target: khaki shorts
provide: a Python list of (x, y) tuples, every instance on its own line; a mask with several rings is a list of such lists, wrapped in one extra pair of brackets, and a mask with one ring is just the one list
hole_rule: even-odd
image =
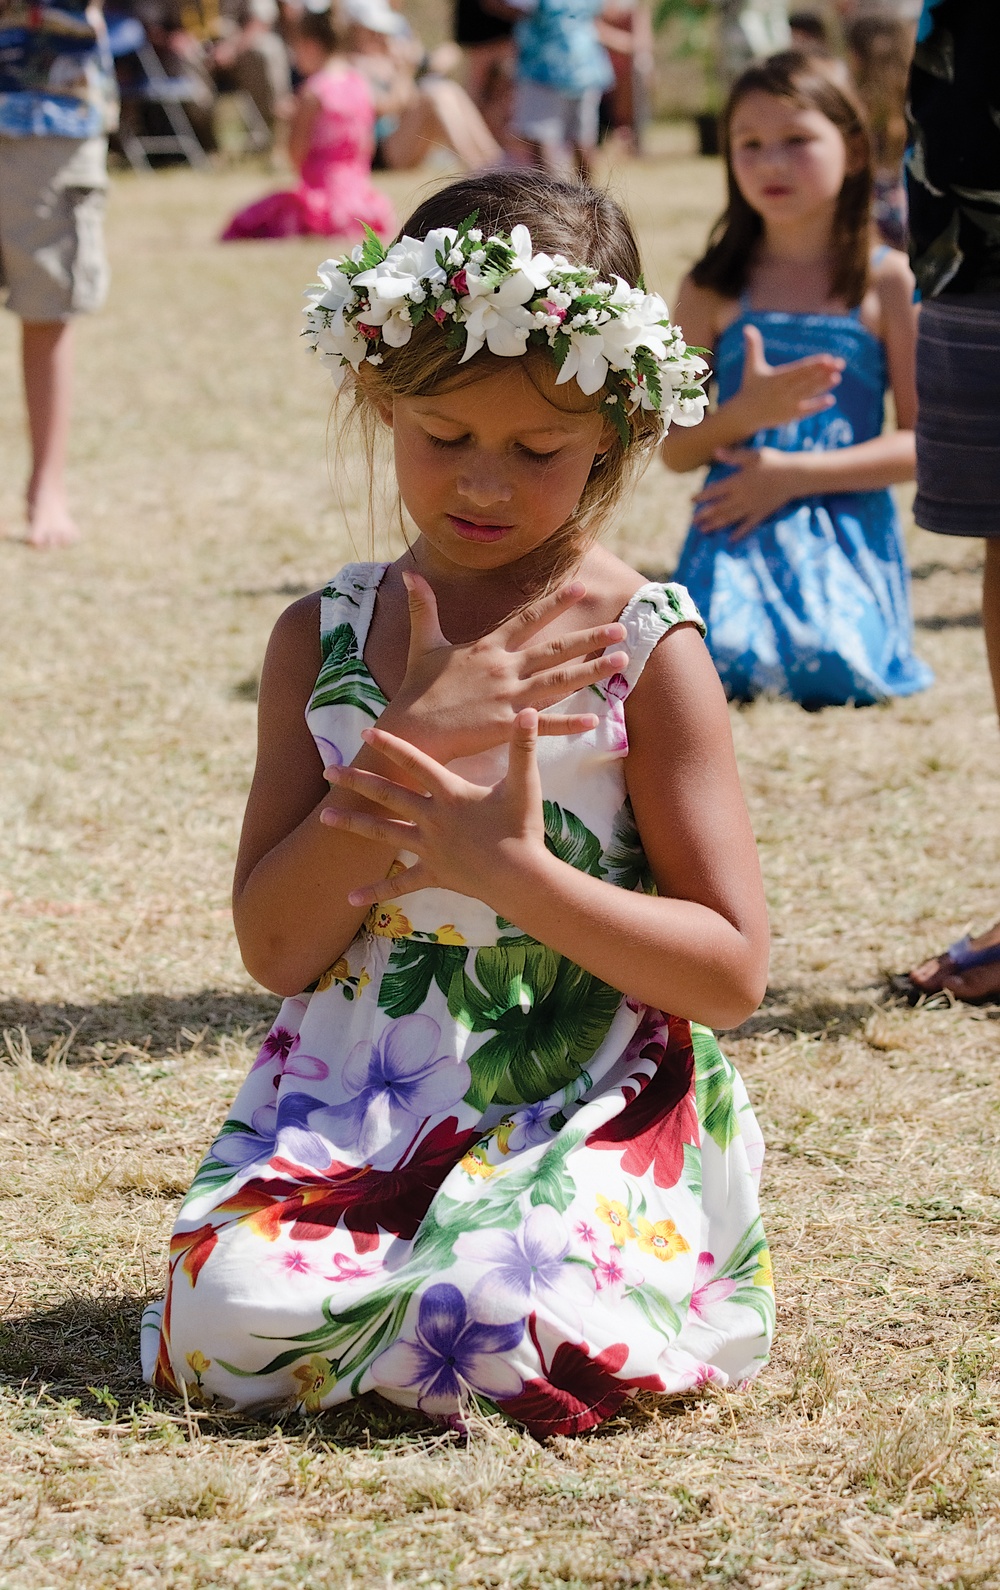
[(28, 322), (56, 322), (100, 308), (107, 294), (109, 275), (103, 236), (103, 218), (107, 181), (106, 171), (107, 139), (100, 137), (83, 140), (55, 137), (0, 137), (0, 291), (6, 289), (8, 309)]

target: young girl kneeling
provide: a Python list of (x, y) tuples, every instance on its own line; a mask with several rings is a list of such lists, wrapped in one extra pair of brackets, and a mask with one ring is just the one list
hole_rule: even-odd
[(260, 683), (260, 750), (236, 869), (235, 921), (248, 970), (286, 1001), (186, 1199), (174, 1233), (166, 1298), (145, 1316), (143, 1368), (156, 1387), (234, 1406), (326, 1408), (369, 1390), (451, 1422), (476, 1398), (542, 1435), (583, 1431), (609, 1416), (635, 1388), (669, 1393), (752, 1377), (766, 1360), (773, 1319), (770, 1266), (756, 1198), (763, 1145), (743, 1088), (708, 1027), (733, 1027), (754, 1011), (766, 984), (767, 928), (755, 847), (737, 778), (725, 701), (686, 592), (644, 580), (594, 542), (670, 418), (699, 419), (701, 362), (688, 353), (658, 296), (644, 294), (636, 245), (623, 213), (605, 196), (524, 172), (460, 181), (422, 204), (385, 258), (377, 242), (324, 266), (309, 317), (315, 343), (371, 424), (391, 428), (400, 493), (417, 535), (394, 564), (353, 564), (278, 620)]
[[(913, 655), (908, 578), (899, 517), (888, 486), (913, 478), (916, 399), (914, 282), (905, 256), (888, 248), (871, 249), (871, 159), (860, 107), (816, 60), (788, 51), (746, 71), (734, 86), (723, 120), (730, 200), (704, 255), (681, 287), (676, 313), (687, 337), (714, 350), (720, 404), (697, 433), (667, 437), (664, 460), (678, 472), (712, 463), (676, 572), (705, 616), (709, 646), (729, 696), (744, 700), (764, 692), (788, 695), (808, 706), (871, 702), (921, 691), (933, 681), (930, 670)], [(898, 430), (881, 435), (886, 385), (892, 389)]]

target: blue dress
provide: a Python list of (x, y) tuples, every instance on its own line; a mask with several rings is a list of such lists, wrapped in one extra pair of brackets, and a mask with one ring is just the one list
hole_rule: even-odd
[[(913, 654), (909, 583), (898, 513), (889, 489), (816, 496), (792, 501), (734, 544), (727, 531), (706, 534), (690, 528), (674, 578), (687, 587), (708, 626), (707, 643), (730, 699), (746, 700), (767, 692), (792, 698), (809, 707), (854, 703), (861, 705), (921, 691), (934, 682), (930, 669)], [(746, 304), (720, 337), (715, 361), (720, 403), (739, 390), (743, 366), (743, 327), (750, 323), (760, 328), (768, 361), (776, 365), (826, 351), (846, 360), (833, 407), (807, 418), (755, 434), (748, 445), (789, 451), (826, 450), (860, 443), (881, 434), (887, 374), (883, 346), (863, 323), (857, 310), (844, 314), (808, 314), (752, 310)], [(730, 472), (728, 466), (713, 464), (707, 479), (713, 482)]]

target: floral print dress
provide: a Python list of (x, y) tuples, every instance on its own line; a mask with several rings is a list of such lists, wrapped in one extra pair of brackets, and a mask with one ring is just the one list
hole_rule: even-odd
[[(166, 1296), (143, 1317), (143, 1373), (159, 1389), (238, 1408), (326, 1408), (373, 1389), (393, 1401), (455, 1423), (472, 1400), (497, 1408), (538, 1436), (587, 1430), (615, 1411), (635, 1388), (668, 1393), (747, 1380), (766, 1362), (774, 1315), (770, 1265), (756, 1197), (763, 1143), (741, 1081), (708, 1030), (636, 1002), (518, 930), (476, 899), (430, 888), (374, 909), (353, 943), (308, 992), (286, 1001), (182, 1205), (171, 1243)], [(649, 583), (625, 607), (627, 671), (564, 702), (566, 712), (595, 711), (599, 726), (586, 735), (539, 741), (547, 846), (563, 860), (624, 889), (654, 889), (626, 793), (624, 701), (656, 644), (676, 623), (701, 623), (683, 587)], [(324, 765), (352, 760), (385, 701), (362, 656), (383, 564), (346, 567), (321, 597), (322, 665), (306, 715)], [(506, 747), (451, 764), (468, 779), (491, 784), (506, 770)]]

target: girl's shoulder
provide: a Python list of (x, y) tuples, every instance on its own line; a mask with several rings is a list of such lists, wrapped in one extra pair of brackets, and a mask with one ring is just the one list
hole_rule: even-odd
[(724, 330), (739, 317), (742, 307), (739, 299), (725, 296), (715, 288), (699, 285), (689, 273), (682, 282), (678, 292), (674, 316), (679, 324), (689, 345), (715, 348)]
[(870, 285), (861, 306), (861, 320), (883, 342), (893, 328), (913, 323), (915, 280), (907, 254), (887, 246), (881, 246), (873, 252), (870, 268)]

